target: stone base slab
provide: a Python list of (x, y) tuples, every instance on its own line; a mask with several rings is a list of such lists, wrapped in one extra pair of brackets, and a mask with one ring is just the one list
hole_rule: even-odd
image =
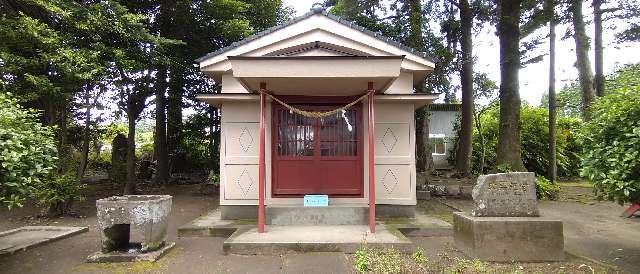
[(417, 210), (414, 218), (403, 218), (381, 219), (387, 227), (393, 227), (400, 231), (404, 235), (408, 237), (451, 237), (453, 233), (451, 224), (439, 219), (427, 216)]
[(226, 220), (234, 220), (253, 219), (257, 219), (258, 213), (258, 209), (257, 205), (221, 205), (219, 206), (221, 217), (221, 219)]
[(381, 204), (376, 204), (376, 218), (415, 218), (415, 205), (403, 205)]
[(367, 206), (357, 205), (350, 206), (348, 205), (333, 205), (325, 207), (306, 207), (295, 205), (291, 206), (267, 206), (265, 210), (266, 225), (363, 225), (368, 223), (368, 213), (369, 211)]
[(375, 234), (368, 233), (368, 226), (364, 225), (313, 226), (266, 226), (266, 233), (258, 233), (256, 228), (238, 230), (224, 242), (223, 249), (225, 253), (245, 255), (268, 254), (282, 254), (290, 252), (337, 252), (354, 253), (360, 245), (366, 242), (367, 246), (375, 248), (380, 247), (393, 247), (403, 252), (410, 252), (413, 248), (411, 241), (394, 228), (378, 223)]
[(556, 261), (565, 260), (564, 250), (563, 225), (562, 221), (540, 217), (475, 217), (463, 212), (454, 212), (454, 241), (456, 247), (471, 257), (489, 261), (506, 262), (518, 261), (525, 262)]
[(109, 263), (124, 262), (147, 261), (154, 262), (167, 253), (171, 249), (175, 246), (175, 242), (168, 242), (161, 248), (157, 250), (149, 252), (141, 253), (114, 252), (104, 253), (100, 251), (94, 253), (88, 256), (87, 262), (92, 263)]
[(238, 229), (244, 227), (257, 227), (257, 220), (226, 220), (221, 218), (221, 210), (218, 208), (210, 211), (204, 215), (178, 228), (178, 237), (229, 237)]
[(12, 254), (18, 251), (24, 250), (69, 237), (81, 233), (86, 232), (90, 229), (87, 227), (73, 227), (51, 226), (26, 226), (6, 231), (0, 233), (0, 256)]

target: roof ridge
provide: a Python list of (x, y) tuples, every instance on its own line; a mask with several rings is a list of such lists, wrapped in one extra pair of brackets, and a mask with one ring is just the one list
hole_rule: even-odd
[(430, 56), (426, 53), (405, 45), (378, 32), (371, 31), (355, 23), (355, 22), (346, 20), (323, 9), (312, 8), (309, 12), (278, 25), (269, 28), (249, 36), (242, 40), (234, 42), (231, 44), (209, 53), (195, 60), (195, 62), (201, 62), (211, 57), (216, 56), (237, 47), (248, 43), (257, 39), (265, 36), (268, 34), (291, 25), (308, 18), (316, 14), (321, 14), (324, 16), (348, 27), (359, 31), (374, 38), (401, 49), (417, 55), (420, 57), (435, 63), (439, 60)]

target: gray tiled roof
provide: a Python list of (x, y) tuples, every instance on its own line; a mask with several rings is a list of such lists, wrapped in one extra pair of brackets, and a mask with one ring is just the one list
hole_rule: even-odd
[(303, 20), (316, 14), (321, 14), (335, 21), (351, 28), (362, 32), (372, 37), (417, 55), (431, 62), (436, 63), (437, 59), (430, 57), (425, 53), (404, 45), (379, 33), (370, 31), (358, 25), (354, 22), (348, 21), (329, 13), (323, 9), (312, 9), (312, 10), (303, 15), (281, 24), (257, 33), (246, 38), (240, 41), (235, 42), (230, 45), (208, 54), (195, 60), (197, 62), (201, 62), (211, 57), (216, 56), (235, 48), (267, 35), (278, 30)]

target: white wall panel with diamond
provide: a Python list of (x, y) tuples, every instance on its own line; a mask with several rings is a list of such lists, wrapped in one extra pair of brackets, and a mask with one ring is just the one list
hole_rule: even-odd
[(382, 199), (391, 201), (396, 200), (403, 200), (407, 199), (411, 192), (411, 173), (409, 165), (376, 165), (375, 171), (376, 183), (376, 199)]
[(375, 182), (376, 204), (392, 204), (411, 205), (416, 203), (415, 190), (415, 140), (414, 109), (412, 104), (375, 104)]
[(225, 172), (227, 174), (225, 182), (225, 190), (224, 194), (226, 199), (233, 200), (243, 200), (248, 199), (252, 200), (257, 199), (257, 189), (258, 169), (258, 165), (226, 165)]
[(241, 204), (242, 205), (252, 205), (257, 203), (258, 161), (258, 132), (259, 126), (257, 109), (259, 109), (257, 103), (231, 103), (223, 105), (222, 111), (223, 113), (220, 151), (220, 176), (221, 184), (220, 189), (221, 197), (220, 201), (221, 205)]
[(408, 157), (410, 154), (409, 142), (410, 144), (410, 134), (409, 123), (404, 122), (402, 123), (376, 123), (375, 152), (376, 156), (403, 156)]
[(250, 157), (257, 161), (258, 151), (258, 133), (259, 123), (243, 123), (232, 122), (224, 124), (225, 138), (225, 151), (226, 157)]

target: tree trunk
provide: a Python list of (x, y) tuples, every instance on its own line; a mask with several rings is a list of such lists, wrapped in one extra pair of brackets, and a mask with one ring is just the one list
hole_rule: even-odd
[(90, 87), (86, 85), (84, 86), (85, 90), (85, 105), (86, 109), (85, 114), (85, 121), (83, 137), (82, 154), (77, 176), (80, 180), (84, 175), (88, 160), (90, 136), (91, 109), (90, 100)]
[(67, 168), (68, 160), (71, 155), (71, 148), (67, 144), (67, 137), (68, 125), (67, 121), (68, 115), (68, 104), (65, 98), (61, 102), (60, 108), (58, 110), (60, 114), (57, 121), (59, 130), (59, 139), (58, 156), (59, 160), (58, 171), (59, 174), (64, 174), (68, 172)]
[(582, 12), (582, 0), (572, 0), (571, 6), (572, 12), (572, 17), (574, 33), (574, 38), (576, 47), (577, 67), (579, 74), (579, 78), (582, 96), (582, 116), (585, 121), (590, 119), (589, 108), (595, 97), (595, 93), (593, 85), (593, 76), (588, 55), (589, 47), (589, 40), (585, 30), (585, 24)]
[(594, 27), (595, 57), (595, 92), (598, 97), (604, 96), (605, 92), (605, 80), (603, 72), (603, 46), (602, 33), (603, 29), (602, 22), (602, 12), (601, 7), (603, 0), (593, 0), (594, 16)]
[(167, 102), (167, 148), (171, 164), (169, 173), (175, 172), (176, 166), (179, 166), (176, 160), (178, 157), (178, 147), (181, 141), (182, 121), (182, 99), (183, 91), (182, 93), (183, 74), (178, 68), (172, 68), (170, 78), (168, 99)]
[(166, 139), (166, 101), (165, 94), (167, 85), (166, 84), (166, 75), (167, 71), (164, 67), (159, 69), (156, 81), (155, 100), (156, 110), (155, 133), (155, 142), (154, 146), (156, 154), (157, 165), (155, 178), (157, 183), (166, 183), (169, 177), (168, 158)]
[(456, 169), (462, 175), (466, 176), (470, 174), (471, 168), (472, 141), (473, 119), (473, 55), (472, 34), (473, 14), (471, 9), (467, 0), (459, 0), (460, 12), (462, 35), (461, 44), (463, 59), (461, 70), (462, 106), (461, 115), (461, 124), (458, 150), (456, 154)]
[(417, 165), (416, 167), (418, 171), (429, 172), (433, 170), (433, 161), (431, 145), (429, 138), (429, 112), (425, 106), (422, 111), (418, 111), (417, 114), (418, 116), (416, 120), (416, 153), (418, 157)]
[(556, 146), (556, 110), (555, 77), (555, 47), (556, 39), (555, 28), (556, 24), (553, 0), (545, 0), (546, 10), (549, 22), (549, 39), (550, 43), (549, 52), (549, 82), (548, 99), (549, 119), (548, 123), (549, 131), (549, 156), (548, 179), (552, 182), (556, 181), (557, 173)]
[[(429, 115), (428, 108), (424, 107), (421, 111), (416, 111), (416, 154), (418, 159), (416, 168), (421, 171), (428, 172), (432, 170), (433, 166), (433, 161), (431, 151), (431, 146), (429, 140)], [(408, 47), (409, 46), (419, 50), (424, 49), (423, 29), (423, 24), (422, 5), (420, 0), (409, 0), (405, 3), (409, 6), (409, 34), (407, 40)], [(424, 93), (425, 82), (421, 81), (415, 88), (416, 92), (420, 93)]]
[(519, 171), (524, 170), (523, 163), (521, 157), (520, 130), (520, 112), (521, 102), (519, 94), (519, 83), (518, 76), (520, 65), (520, 53), (519, 49), (520, 35), (519, 23), (521, 10), (521, 0), (499, 0), (498, 5), (499, 15), (498, 32), (500, 47), (500, 64), (501, 80), (499, 94), (500, 106), (499, 129), (499, 135), (497, 147), (497, 165), (508, 165), (512, 170)]
[(481, 152), (480, 156), (479, 171), (480, 174), (484, 174), (486, 153), (485, 144), (484, 134), (482, 130), (482, 126), (480, 118), (482, 114), (482, 112), (478, 113), (474, 110), (474, 119), (476, 128), (478, 132), (478, 135), (480, 139), (480, 146)]
[(127, 108), (128, 127), (127, 146), (127, 181), (125, 185), (124, 191), (124, 195), (128, 195), (135, 194), (135, 190), (137, 181), (136, 171), (135, 148), (135, 136), (136, 114), (134, 108), (131, 103)]

